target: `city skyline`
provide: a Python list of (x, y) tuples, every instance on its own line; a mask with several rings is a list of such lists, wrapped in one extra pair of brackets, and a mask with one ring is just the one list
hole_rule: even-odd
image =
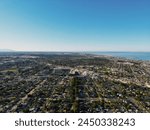
[(92, 0), (94, 1), (86, 0), (57, 0), (53, 1), (45, 0), (25, 0), (27, 1), (19, 0), (0, 0), (0, 7), (1, 8), (0, 15), (1, 18), (0, 23), (0, 49), (9, 49), (17, 51), (145, 51), (150, 51), (150, 46), (149, 48), (150, 40), (150, 7), (149, 9), (150, 3), (148, 0), (128, 0), (124, 1), (114, 0), (115, 1), (107, 0)]

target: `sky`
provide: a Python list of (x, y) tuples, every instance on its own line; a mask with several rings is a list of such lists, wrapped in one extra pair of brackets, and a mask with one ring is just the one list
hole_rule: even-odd
[(150, 51), (150, 0), (0, 0), (0, 49), (10, 49), (18, 51)]

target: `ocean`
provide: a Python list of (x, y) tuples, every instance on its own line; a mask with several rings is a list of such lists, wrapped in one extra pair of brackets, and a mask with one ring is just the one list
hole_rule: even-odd
[(150, 52), (87, 52), (90, 54), (102, 55), (106, 55), (116, 57), (127, 58), (128, 59), (137, 60), (150, 61)]

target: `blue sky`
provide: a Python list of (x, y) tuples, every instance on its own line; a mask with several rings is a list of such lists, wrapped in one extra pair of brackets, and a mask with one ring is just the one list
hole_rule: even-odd
[(150, 51), (150, 0), (0, 0), (0, 49), (10, 49), (22, 51)]

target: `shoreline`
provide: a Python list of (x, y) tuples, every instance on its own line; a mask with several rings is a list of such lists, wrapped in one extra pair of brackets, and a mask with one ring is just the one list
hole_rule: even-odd
[[(0, 52), (0, 57), (8, 56), (12, 56), (27, 55), (79, 55), (83, 56), (86, 55), (90, 55), (100, 57), (111, 58), (115, 58), (127, 60), (142, 61), (144, 61), (149, 62), (150, 60), (150, 52), (60, 52), (62, 51), (58, 52), (60, 51), (56, 52), (58, 51), (54, 52), (46, 52), (26, 51), (22, 52), (24, 51), (20, 52), (22, 51), (15, 51), (11, 52)], [(124, 55), (125, 54), (127, 55)]]

